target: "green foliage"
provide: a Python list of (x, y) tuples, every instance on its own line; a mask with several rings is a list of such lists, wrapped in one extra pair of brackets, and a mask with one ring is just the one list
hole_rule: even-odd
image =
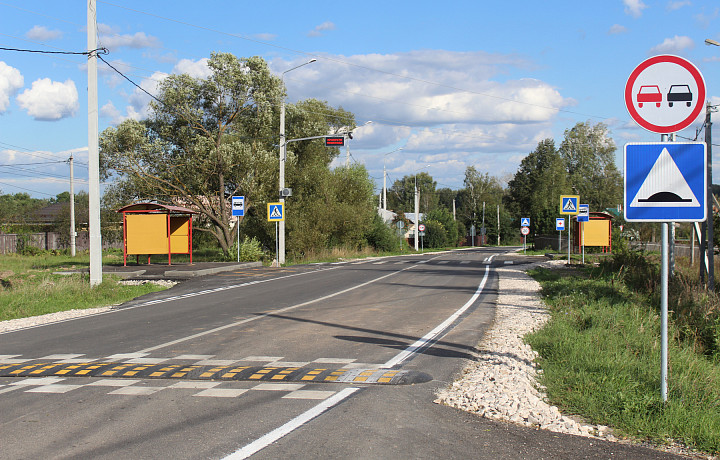
[(564, 161), (568, 177), (568, 189), (579, 195), (583, 203), (588, 203), (591, 210), (603, 210), (621, 203), (623, 190), (622, 177), (614, 162), (616, 148), (606, 125), (602, 123), (593, 125), (589, 123), (578, 123), (572, 128), (565, 131), (565, 137), (560, 147), (559, 152)]
[[(659, 303), (650, 292), (655, 288), (640, 280), (643, 276), (657, 279), (656, 262), (635, 251), (626, 251), (614, 261), (600, 267), (583, 270), (565, 270), (561, 273), (540, 269), (531, 273), (542, 285), (542, 294), (551, 311), (551, 318), (544, 328), (526, 336), (526, 340), (539, 354), (538, 362), (543, 370), (540, 383), (545, 386), (551, 402), (569, 412), (579, 414), (594, 423), (608, 425), (625, 434), (664, 442), (669, 438), (711, 453), (720, 452), (720, 369), (718, 361), (700, 353), (695, 339), (684, 334), (682, 324), (674, 314), (671, 318), (669, 330), (669, 401), (663, 404), (660, 395), (660, 321), (657, 311)], [(671, 309), (679, 303), (672, 301)]]
[(440, 248), (448, 246), (449, 243), (447, 230), (441, 222), (434, 220), (425, 220), (424, 223), (426, 227), (424, 241), (424, 246), (427, 248)]
[(521, 161), (520, 168), (508, 185), (509, 194), (507, 200), (508, 206), (517, 222), (516, 228), (519, 228), (519, 218), (524, 217), (530, 217), (533, 228), (533, 233), (541, 234), (555, 232), (555, 219), (558, 215), (560, 194), (569, 194), (566, 184), (566, 173), (563, 161), (555, 146), (554, 141), (550, 139), (545, 139), (538, 144), (537, 148)]
[(419, 212), (424, 213), (436, 208), (438, 203), (438, 196), (435, 192), (437, 184), (427, 172), (422, 171), (415, 175), (404, 176), (402, 179), (396, 180), (392, 186), (388, 191), (388, 208), (397, 213), (414, 213), (415, 188), (416, 184), (419, 196)]
[[(246, 236), (239, 246), (239, 261), (244, 262), (256, 262), (261, 260), (264, 254), (264, 252), (259, 241), (255, 237), (251, 238)], [(225, 258), (232, 261), (237, 260), (238, 252), (238, 246), (236, 242), (231, 249), (229, 255)]]
[(397, 232), (390, 226), (385, 223), (379, 215), (375, 214), (368, 232), (364, 235), (368, 244), (376, 250), (389, 252), (392, 251), (396, 251), (400, 246), (401, 238), (397, 236)]
[[(428, 235), (427, 241), (438, 239), (438, 245), (432, 245), (428, 243), (428, 247), (443, 247), (449, 245), (456, 245), (464, 237), (464, 233), (460, 235), (457, 222), (454, 220), (451, 212), (443, 208), (439, 208), (425, 213), (424, 222), (428, 228), (426, 232), (431, 233), (436, 231), (444, 236)], [(440, 224), (440, 228), (433, 230), (429, 229), (438, 226), (428, 226), (428, 222), (436, 222)]]

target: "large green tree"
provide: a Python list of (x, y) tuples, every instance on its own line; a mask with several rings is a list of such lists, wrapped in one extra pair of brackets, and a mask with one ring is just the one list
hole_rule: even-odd
[(419, 194), (419, 213), (425, 213), (436, 208), (438, 204), (438, 196), (435, 192), (437, 184), (433, 179), (431, 175), (424, 171), (414, 175), (409, 175), (405, 176), (401, 179), (396, 180), (388, 191), (388, 208), (398, 213), (414, 213), (415, 186)]
[[(158, 85), (157, 99), (151, 102), (149, 118), (141, 121), (128, 120), (102, 133), (100, 142), (103, 171), (113, 181), (106, 194), (118, 206), (140, 199), (191, 207), (201, 212), (195, 229), (211, 233), (227, 255), (239, 229), (250, 236), (259, 236), (266, 246), (273, 246), (274, 227), (265, 222), (265, 203), (278, 200), (279, 106), (285, 95), (281, 80), (270, 72), (266, 62), (260, 57), (239, 58), (227, 53), (215, 53), (208, 61), (210, 75), (206, 78), (195, 78), (185, 74), (169, 76)], [(288, 231), (298, 224), (291, 213), (298, 202), (310, 203), (318, 187), (331, 173), (329, 166), (339, 149), (327, 149), (321, 141), (304, 141), (288, 144), (285, 185), (293, 189), (293, 197), (288, 200)], [(354, 126), (353, 115), (316, 99), (287, 105), (286, 138), (291, 139), (325, 135), (337, 126)], [(230, 226), (230, 200), (233, 195), (245, 195), (246, 216), (240, 226)], [(320, 212), (308, 204), (305, 213)], [(310, 219), (318, 225), (318, 219)]]
[(559, 209), (560, 195), (571, 193), (566, 184), (566, 176), (565, 163), (558, 152), (552, 139), (546, 139), (538, 143), (536, 149), (523, 159), (517, 172), (508, 184), (508, 193), (507, 200), (508, 206), (517, 221), (518, 229), (520, 217), (530, 217), (533, 233), (552, 233), (555, 229), (555, 218), (559, 216)]
[(623, 190), (622, 177), (615, 164), (615, 157), (616, 147), (605, 124), (599, 123), (594, 125), (580, 122), (576, 124), (573, 128), (566, 130), (559, 151), (564, 161), (568, 176), (568, 192), (578, 194), (582, 203), (589, 203), (591, 211), (600, 211), (610, 207), (615, 207), (621, 203)]

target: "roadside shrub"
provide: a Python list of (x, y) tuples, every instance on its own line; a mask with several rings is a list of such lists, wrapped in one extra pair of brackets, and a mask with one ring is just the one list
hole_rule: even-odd
[[(260, 261), (264, 254), (260, 242), (254, 237), (250, 238), (246, 236), (239, 247), (239, 260), (242, 262), (253, 262)], [(236, 242), (229, 251), (229, 253), (226, 259), (231, 261), (236, 260), (238, 255), (238, 244)]]
[(448, 235), (442, 223), (434, 220), (426, 220), (424, 223), (426, 227), (424, 241), (424, 246), (428, 248), (440, 248), (448, 245)]
[(396, 250), (399, 246), (399, 240), (394, 229), (393, 229), (384, 222), (380, 216), (376, 214), (373, 220), (369, 230), (365, 236), (368, 244), (378, 251), (391, 251)]

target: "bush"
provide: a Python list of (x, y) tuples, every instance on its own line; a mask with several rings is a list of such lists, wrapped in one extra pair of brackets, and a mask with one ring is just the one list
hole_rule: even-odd
[[(263, 251), (259, 241), (254, 237), (250, 239), (246, 236), (242, 243), (240, 245), (240, 261), (247, 262), (253, 262), (261, 260), (263, 255)], [(237, 254), (237, 248), (235, 244), (235, 254)]]
[(442, 223), (434, 220), (428, 220), (424, 222), (426, 227), (424, 241), (424, 246), (428, 248), (440, 248), (448, 245), (448, 235)]
[(373, 220), (370, 228), (365, 237), (369, 245), (379, 251), (392, 251), (397, 249), (400, 243), (395, 231), (383, 221), (381, 217), (376, 214)]

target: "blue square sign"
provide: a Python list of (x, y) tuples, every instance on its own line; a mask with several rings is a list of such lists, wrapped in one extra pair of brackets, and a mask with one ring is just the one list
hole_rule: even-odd
[(244, 216), (244, 208), (245, 196), (232, 196), (232, 202), (231, 200), (232, 208), (232, 216), (240, 217)]
[(624, 154), (625, 185), (624, 190), (624, 212), (626, 221), (653, 222), (687, 222), (704, 221), (707, 216), (706, 194), (707, 186), (707, 162), (706, 147), (704, 143), (690, 142), (685, 143), (673, 142), (671, 143), (630, 143), (625, 145)]

